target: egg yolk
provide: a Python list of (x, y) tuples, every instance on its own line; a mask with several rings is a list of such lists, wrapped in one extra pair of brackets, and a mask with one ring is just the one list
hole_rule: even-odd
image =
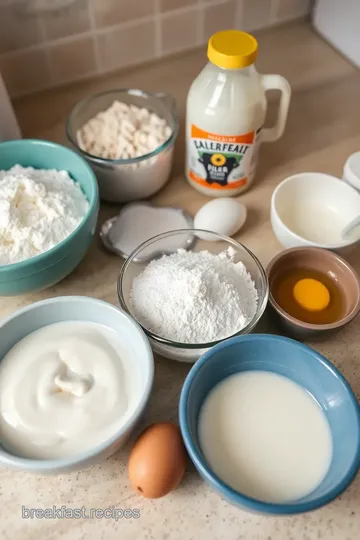
[(309, 278), (301, 279), (295, 284), (293, 290), (293, 295), (296, 302), (304, 309), (308, 311), (321, 311), (328, 307), (330, 300), (330, 294), (328, 289), (318, 280)]

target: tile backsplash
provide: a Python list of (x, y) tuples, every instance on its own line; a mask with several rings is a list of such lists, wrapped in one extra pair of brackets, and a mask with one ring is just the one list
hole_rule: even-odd
[(134, 65), (203, 45), (212, 33), (222, 29), (235, 28), (252, 31), (306, 15), (310, 11), (311, 0), (0, 0), (0, 70), (11, 96), (17, 96), (129, 66)]

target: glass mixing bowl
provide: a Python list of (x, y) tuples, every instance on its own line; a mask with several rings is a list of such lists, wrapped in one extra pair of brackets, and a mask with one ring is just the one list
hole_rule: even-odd
[[(172, 96), (162, 93), (147, 93), (138, 89), (116, 89), (89, 96), (77, 104), (69, 115), (66, 126), (67, 137), (72, 145), (91, 166), (98, 180), (100, 197), (103, 201), (114, 202), (128, 202), (148, 198), (163, 187), (168, 180), (172, 168), (174, 146), (179, 127), (175, 103)], [(127, 159), (106, 159), (91, 154), (79, 147), (77, 136), (77, 131), (94, 116), (110, 107), (116, 100), (126, 104), (148, 109), (164, 119), (172, 130), (169, 138), (152, 152), (138, 157)]]
[[(180, 229), (158, 235), (140, 245), (126, 260), (121, 270), (118, 280), (118, 296), (121, 307), (135, 319), (138, 320), (131, 308), (129, 297), (134, 278), (143, 271), (146, 265), (152, 260), (159, 257), (163, 254), (173, 252), (180, 246), (196, 252), (206, 250), (214, 254), (226, 251), (230, 246), (234, 251), (234, 262), (242, 262), (254, 281), (258, 294), (258, 303), (255, 315), (245, 327), (227, 338), (250, 333), (255, 327), (266, 308), (269, 292), (268, 280), (264, 269), (254, 254), (244, 246), (231, 238), (207, 231), (201, 231), (197, 229)], [(141, 325), (149, 339), (154, 352), (170, 359), (184, 362), (193, 363), (204, 353), (213, 346), (225, 339), (223, 339), (209, 343), (178, 343), (162, 337), (153, 333)], [(199, 238), (196, 234), (200, 234), (206, 240)], [(169, 249), (171, 245), (176, 248)]]

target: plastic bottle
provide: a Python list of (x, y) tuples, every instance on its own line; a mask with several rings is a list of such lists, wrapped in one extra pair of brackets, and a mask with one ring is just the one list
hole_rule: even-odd
[[(210, 39), (208, 45), (208, 54), (209, 62), (193, 82), (188, 93), (187, 102), (186, 135), (186, 177), (191, 185), (205, 194), (215, 197), (238, 195), (250, 186), (253, 180), (258, 159), (259, 143), (276, 141), (283, 134), (287, 118), (291, 94), (289, 83), (281, 75), (261, 75), (256, 71), (254, 63), (257, 56), (258, 46), (256, 39), (249, 34), (235, 30), (229, 30), (216, 33)], [(277, 89), (282, 93), (275, 126), (263, 129), (267, 109), (266, 90)]]

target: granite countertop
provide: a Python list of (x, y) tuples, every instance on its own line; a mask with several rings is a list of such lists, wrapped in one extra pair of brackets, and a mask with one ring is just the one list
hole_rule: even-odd
[[(304, 515), (282, 518), (253, 515), (230, 506), (204, 484), (190, 464), (182, 485), (167, 497), (157, 500), (143, 500), (130, 490), (127, 475), (128, 447), (101, 464), (80, 472), (54, 477), (42, 477), (0, 469), (1, 516), (0, 521), (0, 537), (4, 540), (51, 540), (180, 539), (273, 540), (358, 539), (360, 527), (360, 476), (341, 497), (323, 509)], [(340, 176), (345, 159), (360, 146), (359, 102), (360, 90), (360, 73), (312, 31), (306, 22), (300, 22), (261, 33), (258, 70), (264, 73), (280, 73), (289, 80), (293, 91), (292, 103), (286, 133), (279, 142), (262, 146), (256, 184), (240, 199), (248, 206), (249, 214), (245, 226), (236, 237), (256, 254), (265, 266), (281, 248), (272, 232), (269, 220), (270, 197), (275, 186), (285, 177), (300, 171), (320, 171)], [(116, 87), (136, 87), (174, 94), (183, 120), (187, 89), (206, 61), (205, 50), (200, 50), (149, 65), (21, 99), (14, 104), (24, 136), (65, 142), (64, 123), (71, 107), (86, 94)], [(43, 292), (18, 298), (4, 298), (0, 300), (0, 316), (10, 314), (17, 308), (41, 299), (61, 295), (91, 295), (117, 304), (116, 281), (122, 262), (119, 258), (103, 251), (97, 238), (85, 259), (72, 275), (56, 286)], [(156, 357), (155, 385), (143, 425), (156, 421), (176, 420), (179, 392), (190, 366)], [(356, 393), (360, 396), (360, 368), (357, 356), (360, 345), (359, 318), (335, 336), (313, 346), (337, 365), (348, 379)], [(184, 150), (184, 129), (182, 123), (176, 148), (175, 165), (171, 180), (153, 200), (156, 204), (182, 206), (193, 215), (207, 199), (189, 186), (183, 176)], [(52, 508), (53, 505), (74, 508), (139, 508), (139, 519), (103, 520), (70, 519), (22, 519), (22, 508)], [(119, 211), (119, 205), (102, 205), (99, 224)], [(274, 331), (266, 315), (260, 324), (261, 330)], [(360, 260), (350, 260), (360, 271)]]

